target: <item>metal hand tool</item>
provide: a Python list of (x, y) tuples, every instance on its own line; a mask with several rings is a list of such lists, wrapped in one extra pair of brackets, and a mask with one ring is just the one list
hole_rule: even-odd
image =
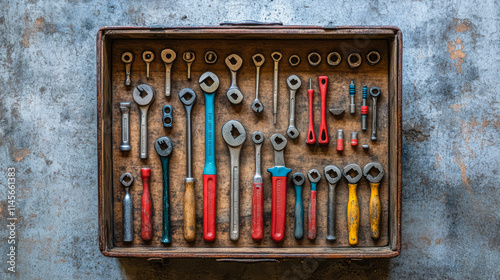
[(364, 132), (365, 131), (367, 130), (367, 119), (369, 111), (367, 104), (367, 87), (365, 84), (362, 89), (362, 96), (361, 115), (362, 119), (361, 128)]
[(367, 62), (371, 65), (375, 65), (380, 61), (381, 57), (378, 51), (372, 51), (368, 53), (366, 57), (367, 58)]
[(344, 149), (344, 142), (343, 131), (342, 129), (338, 129), (337, 136), (337, 145), (336, 150), (340, 152), (342, 152)]
[(350, 143), (352, 147), (356, 147), (358, 144), (358, 132), (351, 132), (351, 141)]
[(215, 118), (214, 101), (215, 93), (219, 86), (219, 79), (213, 72), (206, 72), (200, 77), (199, 81), (200, 87), (204, 93), (205, 101), (205, 164), (203, 172), (203, 234), (205, 241), (214, 241), (216, 236), (216, 199), (217, 173), (215, 159)]
[(304, 219), (303, 202), (302, 193), (303, 185), (305, 181), (305, 178), (303, 174), (299, 172), (294, 173), (292, 177), (295, 190), (295, 220), (294, 235), (297, 240), (303, 239), (304, 233)]
[(152, 206), (152, 202), (149, 184), (150, 180), (151, 172), (151, 168), (141, 168), (141, 176), (143, 185), (143, 189), (141, 205), (141, 238), (145, 241), (150, 241), (153, 235), (152, 220), (153, 211)]
[(286, 81), (289, 88), (289, 104), (290, 108), (289, 111), (289, 126), (286, 132), (288, 136), (292, 139), (296, 139), (299, 135), (300, 134), (298, 130), (295, 126), (295, 97), (297, 89), (301, 86), (301, 81), (299, 77), (295, 75), (292, 75), (288, 77), (287, 81)]
[(315, 52), (311, 52), (308, 56), (308, 61), (310, 65), (314, 67), (315, 66), (319, 65), (321, 61), (321, 55), (319, 53)]
[(351, 84), (349, 86), (350, 104), (350, 112), (351, 114), (355, 114), (356, 110), (355, 99), (355, 83), (354, 85), (353, 80), (351, 80)]
[(297, 55), (291, 55), (289, 58), (289, 64), (293, 67), (297, 66), (300, 64), (300, 60), (301, 61), (299, 56)]
[(184, 210), (184, 237), (187, 242), (194, 242), (196, 235), (196, 215), (195, 210), (196, 206), (195, 201), (195, 195), (194, 188), (195, 180), (192, 175), (192, 145), (191, 112), (196, 100), (196, 94), (191, 88), (185, 88), (180, 91), (178, 95), (180, 100), (184, 106), (186, 113), (186, 164), (187, 175), (185, 179)]
[(312, 81), (311, 77), (309, 81), (310, 86), (308, 91), (309, 109), (309, 118), (308, 135), (306, 141), (307, 144), (314, 144), (316, 143), (316, 139), (314, 127), (314, 110), (313, 103), (314, 91), (312, 88)]
[(148, 159), (148, 141), (147, 124), (148, 110), (150, 106), (154, 100), (155, 93), (152, 87), (146, 84), (143, 84), (136, 87), (133, 92), (133, 98), (139, 107), (140, 111), (140, 159)]
[(165, 128), (169, 128), (172, 127), (173, 121), (172, 110), (172, 106), (167, 104), (162, 108), (162, 119), (163, 125)]
[(252, 189), (253, 189), (252, 204), (252, 227), (251, 236), (255, 241), (259, 241), (263, 239), (263, 181), (261, 171), (261, 158), (262, 144), (264, 140), (264, 135), (261, 131), (257, 131), (252, 134), (252, 140), (255, 145), (255, 176), (254, 174)]
[(349, 244), (353, 246), (358, 244), (359, 220), (359, 205), (357, 195), (357, 185), (362, 176), (362, 171), (360, 167), (356, 164), (350, 164), (344, 167), (343, 174), (348, 182), (349, 194), (347, 213), (348, 232), (349, 238)]
[(148, 80), (150, 76), (150, 74), (149, 76), (150, 70), (150, 63), (154, 60), (155, 56), (153, 52), (151, 51), (144, 51), (142, 55), (142, 58), (143, 60), (146, 64), (146, 76)]
[(327, 128), (326, 117), (327, 92), (328, 82), (328, 76), (319, 76), (318, 78), (319, 82), (321, 101), (321, 117), (319, 134), (318, 139), (318, 143), (324, 145), (328, 145), (329, 143), (329, 137)]
[(191, 66), (195, 59), (195, 54), (192, 52), (184, 52), (183, 55), (183, 59), (187, 64), (187, 80), (191, 80)]
[(274, 167), (266, 169), (272, 176), (272, 208), (271, 231), (271, 237), (275, 242), (279, 242), (283, 241), (285, 234), (286, 201), (287, 175), (291, 172), (290, 168), (285, 167), (284, 154), (284, 150), (287, 144), (286, 137), (278, 133), (271, 136), (270, 140), (274, 150), (274, 154), (275, 162)]
[[(380, 183), (383, 178), (384, 174), (384, 170), (381, 164), (373, 162), (366, 165), (363, 170), (364, 175), (370, 184), (371, 194), (369, 208), (370, 225), (371, 231), (371, 235), (372, 239), (376, 240), (380, 238), (380, 232), (381, 210), (381, 206), (379, 194), (379, 189)], [(373, 168), (376, 174), (374, 178), (371, 173)]]
[(123, 174), (120, 178), (121, 183), (125, 189), (125, 193), (122, 204), (123, 204), (123, 242), (133, 242), (133, 203), (130, 192), (130, 188), (133, 184), (134, 178), (129, 172)]
[(122, 62), (125, 64), (125, 69), (126, 77), (125, 82), (124, 82), (126, 86), (130, 86), (131, 84), (131, 65), (134, 59), (134, 57), (133, 53), (129, 52), (124, 52), (121, 57)]
[(130, 141), (130, 127), (129, 122), (130, 102), (121, 102), (120, 105), (120, 109), (122, 117), (122, 129), (121, 127), (122, 133), (122, 142), (120, 147), (120, 151), (129, 151), (131, 150)]
[(217, 55), (216, 52), (212, 51), (207, 51), (205, 55), (205, 62), (208, 64), (212, 64), (216, 63), (217, 59)]
[(173, 149), (173, 144), (169, 137), (164, 136), (159, 138), (155, 141), (154, 147), (161, 160), (163, 179), (163, 217), (163, 228), (161, 242), (163, 244), (171, 244), (170, 229), (170, 214), (169, 208), (170, 204), (169, 193), (169, 159)]
[(352, 68), (356, 68), (360, 66), (362, 62), (362, 59), (360, 54), (358, 53), (350, 53), (347, 59), (348, 65)]
[(279, 86), (278, 81), (279, 75), (278, 71), (279, 63), (282, 58), (282, 54), (279, 52), (272, 52), (271, 56), (274, 62), (273, 73), (273, 109), (274, 125), (276, 125), (277, 113), (277, 105)]
[(252, 56), (252, 59), (256, 68), (256, 72), (255, 93), (255, 99), (252, 104), (251, 107), (254, 112), (258, 113), (263, 111), (264, 107), (262, 103), (258, 98), (259, 93), (260, 75), (260, 69), (262, 65), (263, 65), (265, 61), (265, 57), (261, 54), (259, 53)]
[(243, 60), (238, 54), (232, 54), (225, 58), (225, 62), (229, 69), (231, 74), (231, 83), (230, 87), (226, 93), (227, 97), (232, 104), (237, 105), (241, 103), (244, 97), (242, 91), (238, 88), (237, 81), (237, 71), (242, 67)]
[(165, 67), (165, 95), (166, 97), (170, 97), (171, 93), (171, 73), (172, 65), (174, 61), (176, 58), (176, 53), (174, 50), (170, 49), (164, 49), (161, 53), (161, 58), (164, 63)]
[(341, 179), (342, 175), (341, 170), (337, 166), (333, 165), (329, 165), (325, 167), (324, 172), (325, 179), (327, 180), (329, 188), (328, 195), (327, 218), (327, 233), (326, 240), (331, 241), (336, 241), (335, 232), (335, 222), (336, 214), (335, 216), (336, 194), (336, 186), (337, 182)]
[(372, 131), (371, 140), (376, 142), (377, 138), (377, 102), (378, 98), (381, 93), (381, 92), (380, 88), (376, 87), (372, 87), (370, 90), (370, 94), (372, 97)]
[(327, 64), (331, 66), (336, 66), (340, 64), (341, 62), (341, 57), (339, 53), (337, 52), (332, 52), (328, 54), (327, 59)]
[(231, 161), (230, 166), (231, 173), (230, 206), (230, 227), (229, 234), (230, 240), (235, 241), (239, 240), (239, 180), (240, 168), (239, 161), (241, 149), (243, 144), (246, 139), (246, 132), (242, 124), (238, 121), (234, 120), (229, 120), (222, 128), (222, 136), (228, 147), (230, 154)]
[(311, 190), (309, 207), (308, 212), (308, 239), (312, 240), (316, 239), (317, 231), (316, 215), (317, 213), (317, 195), (316, 197), (317, 189), (317, 185), (321, 178), (320, 172), (316, 169), (312, 169), (307, 173), (311, 186)]
[(333, 103), (332, 106), (329, 110), (334, 116), (338, 116), (337, 117), (342, 115), (345, 111), (345, 109), (339, 108), (333, 108)]

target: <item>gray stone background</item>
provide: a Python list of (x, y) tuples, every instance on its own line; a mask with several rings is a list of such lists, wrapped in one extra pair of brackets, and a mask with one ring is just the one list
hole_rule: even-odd
[[(344, 1), (336, 3), (332, 1), (259, 1), (250, 5), (245, 1), (107, 1), (6, 1), (0, 3), (0, 81), (1, 86), (0, 121), (0, 171), (1, 231), (0, 278), (33, 279), (98, 279), (215, 278), (344, 278), (407, 278), (426, 279), (431, 278), (500, 279), (499, 142), (500, 6), (498, 1)], [(395, 25), (402, 29), (404, 36), (403, 95), (403, 174), (402, 255), (392, 260), (285, 260), (278, 263), (241, 264), (203, 260), (171, 260), (161, 264), (138, 259), (116, 259), (103, 257), (98, 249), (97, 216), (96, 95), (96, 32), (104, 25), (150, 26), (155, 25), (216, 25), (223, 20), (243, 20), (281, 21), (285, 24), (328, 25)], [(7, 273), (7, 167), (17, 168), (17, 237), (18, 245), (16, 274)]]

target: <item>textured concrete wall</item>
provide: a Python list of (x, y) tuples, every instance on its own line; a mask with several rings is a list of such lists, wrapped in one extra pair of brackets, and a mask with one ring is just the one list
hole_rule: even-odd
[[(330, 0), (306, 4), (301, 1), (262, 1), (249, 5), (244, 1), (125, 1), (68, 1), (12, 1), (0, 2), (0, 82), (2, 86), (0, 108), (0, 199), (1, 203), (0, 278), (35, 279), (62, 279), (177, 278), (185, 275), (195, 279), (210, 276), (217, 278), (293, 277), (297, 279), (316, 278), (455, 278), (500, 279), (500, 200), (499, 101), (500, 5), (498, 1), (346, 1), (336, 4)], [(212, 260), (173, 260), (162, 265), (139, 260), (106, 258), (99, 253), (97, 238), (97, 197), (95, 33), (103, 25), (216, 25), (222, 20), (243, 20), (282, 21), (286, 24), (397, 25), (404, 33), (403, 116), (403, 208), (402, 255), (392, 260), (351, 261), (343, 260), (286, 260), (278, 264), (270, 263), (249, 264), (217, 263)], [(16, 167), (18, 257), (15, 275), (7, 273), (7, 167)]]

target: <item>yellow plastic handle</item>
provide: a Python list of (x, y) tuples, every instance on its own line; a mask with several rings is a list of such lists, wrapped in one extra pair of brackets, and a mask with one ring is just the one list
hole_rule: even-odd
[(194, 181), (185, 182), (184, 207), (184, 237), (187, 242), (194, 242), (196, 235), (196, 223), (195, 204)]
[(359, 206), (356, 189), (357, 189), (357, 184), (348, 184), (349, 191), (348, 214), (347, 212), (348, 220), (349, 243), (352, 247), (353, 246), (358, 244), (359, 218)]
[(380, 238), (380, 230), (381, 210), (381, 206), (379, 194), (379, 189), (380, 183), (370, 183), (371, 193), (370, 203), (369, 208), (369, 212), (371, 232), (371, 237), (376, 240)]

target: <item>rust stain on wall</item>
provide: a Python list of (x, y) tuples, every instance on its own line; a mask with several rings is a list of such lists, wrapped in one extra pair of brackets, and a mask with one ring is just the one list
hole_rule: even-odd
[(458, 104), (454, 104), (450, 105), (450, 108), (457, 112), (461, 110), (463, 106), (463, 104), (456, 103)]
[(468, 19), (467, 18), (463, 19), (457, 18), (453, 18), (452, 23), (454, 25), (454, 29), (456, 33), (470, 31), (473, 29), (473, 25), (471, 21)]
[(467, 177), (466, 172), (466, 168), (465, 163), (464, 163), (462, 158), (455, 155), (454, 158), (454, 163), (457, 164), (461, 171), (461, 175), (462, 181), (465, 186), (467, 191), (470, 193), (474, 192), (473, 191), (471, 187), (470, 179)]
[(439, 167), (441, 159), (440, 155), (437, 153), (436, 154), (436, 163), (437, 161), (436, 168), (438, 168)]
[(22, 160), (30, 153), (30, 149), (28, 148), (20, 149), (12, 148), (10, 152), (11, 156), (14, 161), (18, 162)]
[(39, 17), (35, 20), (34, 25), (30, 27), (29, 23), (29, 19), (26, 15), (25, 22), (25, 29), (22, 36), (22, 40), (20, 42), (25, 48), (29, 48), (30, 44), (30, 39), (32, 35), (36, 35), (39, 32), (43, 30), (44, 26), (43, 27), (44, 21), (45, 21), (43, 17)]
[(462, 73), (462, 65), (464, 61), (463, 60), (466, 56), (467, 55), (463, 52), (464, 46), (461, 39), (457, 37), (456, 41), (449, 41), (448, 44), (448, 51), (452, 60), (455, 60), (454, 65), (456, 68), (457, 72)]

